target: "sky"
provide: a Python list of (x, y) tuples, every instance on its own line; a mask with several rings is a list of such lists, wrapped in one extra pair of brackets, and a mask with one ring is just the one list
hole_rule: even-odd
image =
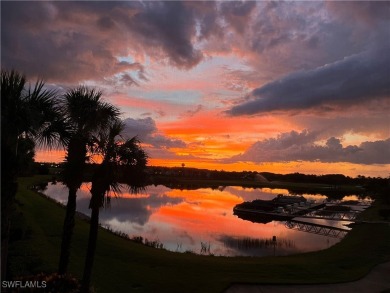
[[(271, 2), (265, 1), (181, 1), (128, 1), (124, 2), (104, 1), (26, 1), (1, 1), (1, 66), (5, 69), (15, 69), (25, 74), (33, 82), (38, 78), (43, 78), (48, 86), (66, 90), (82, 84), (102, 90), (104, 99), (118, 106), (126, 126), (125, 137), (138, 136), (149, 156), (149, 165), (194, 167), (220, 170), (318, 174), (341, 173), (353, 177), (358, 175), (388, 177), (390, 170), (390, 2), (286, 1)], [(63, 161), (64, 151), (38, 150), (36, 157), (37, 161)]]

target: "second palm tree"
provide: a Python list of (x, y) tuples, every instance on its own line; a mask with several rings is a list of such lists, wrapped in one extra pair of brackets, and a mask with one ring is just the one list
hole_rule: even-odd
[(88, 156), (87, 147), (91, 142), (92, 137), (109, 126), (111, 121), (118, 119), (120, 113), (116, 107), (101, 100), (102, 92), (82, 86), (67, 92), (64, 96), (62, 103), (63, 114), (68, 123), (71, 127), (71, 136), (68, 144), (64, 167), (63, 177), (63, 181), (69, 190), (68, 200), (66, 208), (66, 213), (64, 221), (60, 256), (58, 272), (65, 275), (68, 269), (72, 236), (75, 223), (76, 201), (76, 194), (84, 179), (84, 171)]

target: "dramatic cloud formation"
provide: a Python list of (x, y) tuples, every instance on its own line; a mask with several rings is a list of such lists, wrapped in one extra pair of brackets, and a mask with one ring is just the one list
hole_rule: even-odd
[[(389, 139), (390, 83), (390, 1), (380, 1), (139, 1), (1, 1), (1, 68), (21, 70), (29, 79), (44, 78), (48, 87), (67, 89), (81, 84), (102, 89), (106, 100), (120, 107), (126, 124), (126, 137), (138, 136), (148, 153), (153, 164), (176, 166), (185, 161), (195, 167), (236, 170), (243, 168), (262, 169), (285, 172), (282, 163), (271, 163), (289, 161), (284, 165), (293, 168), (293, 160), (299, 160), (300, 171), (325, 172), (320, 162), (327, 162), (341, 172), (382, 174), (389, 165), (386, 150), (379, 157), (380, 149), (386, 147)], [(37, 151), (38, 160), (54, 160), (53, 157)], [(266, 168), (264, 163), (237, 163), (237, 159), (248, 162), (271, 162)], [(230, 165), (220, 163), (227, 158), (233, 158)], [(340, 161), (360, 164), (358, 168)]]
[[(192, 39), (195, 34), (195, 21), (193, 11), (181, 2), (114, 2), (104, 1), (91, 3), (79, 1), (68, 2), (30, 2), (25, 4), (9, 2), (2, 3), (2, 9), (8, 12), (2, 15), (2, 55), (3, 66), (22, 68), (30, 76), (41, 76), (48, 80), (74, 82), (78, 80), (101, 79), (128, 70), (141, 71), (137, 74), (142, 77), (143, 73), (138, 62), (119, 61), (117, 57), (126, 56), (131, 52), (142, 57), (143, 52), (162, 60), (167, 56), (173, 65), (183, 68), (189, 68), (199, 63), (202, 58), (201, 52), (193, 47)], [(25, 19), (21, 23), (20, 18)]]
[[(255, 89), (241, 101), (227, 112), (232, 115), (250, 115), (273, 111), (297, 111), (318, 108), (323, 111), (348, 107), (377, 99), (390, 99), (390, 58), (388, 52), (390, 48), (389, 40), (390, 36), (390, 17), (390, 4), (386, 2), (363, 2), (358, 4), (352, 3), (336, 2), (338, 3), (327, 3), (328, 10), (335, 13), (329, 17), (334, 22), (313, 22), (318, 31), (309, 40), (308, 47), (327, 54), (323, 64), (312, 69), (294, 71), (281, 78), (275, 79)], [(304, 18), (292, 18), (299, 23), (291, 26), (290, 32), (301, 25), (304, 33), (303, 39), (308, 40), (310, 30), (305, 30), (307, 23), (298, 21)], [(278, 34), (278, 39), (286, 43), (286, 38), (291, 40), (291, 34), (285, 36)], [(272, 23), (271, 28), (278, 27)]]
[(361, 164), (390, 164), (390, 139), (380, 141), (364, 142), (358, 146), (354, 145), (343, 147), (340, 139), (333, 137), (329, 138), (323, 146), (316, 143), (317, 134), (306, 131), (299, 133), (295, 131), (287, 133), (282, 133), (276, 138), (272, 138), (257, 142), (250, 147), (246, 152), (230, 159), (227, 161), (238, 161), (267, 162), (309, 161), (334, 162), (345, 162)]
[(309, 71), (293, 73), (279, 80), (267, 84), (253, 91), (249, 97), (249, 101), (234, 107), (229, 111), (232, 115), (251, 114), (273, 111), (304, 110), (309, 108), (318, 107), (347, 106), (350, 104), (356, 104), (367, 101), (371, 99), (378, 99), (382, 98), (389, 99), (390, 89), (389, 78), (390, 57), (388, 53), (390, 46), (387, 48), (368, 53), (364, 53), (346, 58), (343, 60)]
[(202, 55), (200, 51), (195, 49), (191, 40), (195, 35), (195, 20), (193, 10), (186, 7), (185, 2), (170, 1), (166, 2), (160, 2), (148, 1), (142, 3), (144, 11), (140, 11), (130, 18), (128, 24), (130, 29), (137, 34), (139, 40), (148, 47), (155, 48), (160, 48), (169, 56), (172, 63), (178, 67), (189, 68), (200, 62)]

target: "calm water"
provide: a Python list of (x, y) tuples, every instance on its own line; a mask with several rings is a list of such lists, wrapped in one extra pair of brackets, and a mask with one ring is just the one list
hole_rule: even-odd
[[(100, 211), (100, 221), (103, 226), (126, 233), (131, 237), (140, 236), (151, 241), (157, 240), (162, 243), (166, 249), (181, 252), (191, 251), (197, 253), (211, 253), (215, 255), (234, 256), (265, 256), (274, 254), (274, 248), (269, 241), (275, 235), (278, 243), (275, 250), (276, 256), (325, 249), (342, 239), (289, 229), (284, 222), (274, 221), (266, 224), (254, 223), (239, 218), (233, 214), (233, 207), (239, 203), (256, 199), (271, 199), (280, 193), (287, 194), (288, 190), (278, 189), (246, 189), (238, 187), (228, 187), (217, 190), (208, 189), (188, 190), (171, 189), (164, 186), (149, 186), (143, 194), (134, 195), (124, 192), (120, 198), (112, 198), (110, 207)], [(77, 210), (87, 215), (91, 214), (88, 208), (90, 197), (89, 184), (83, 184), (82, 188), (78, 191)], [(68, 192), (62, 184), (48, 185), (44, 193), (62, 203), (66, 204)], [(311, 222), (348, 229), (345, 225), (349, 222), (340, 222), (320, 219)], [(307, 198), (322, 202), (327, 197), (320, 195), (303, 195)], [(350, 196), (344, 200), (356, 199)]]

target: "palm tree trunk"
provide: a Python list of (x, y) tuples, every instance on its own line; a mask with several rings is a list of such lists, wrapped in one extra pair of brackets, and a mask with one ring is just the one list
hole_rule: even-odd
[(8, 252), (10, 233), (12, 212), (14, 205), (17, 189), (18, 189), (16, 163), (16, 157), (7, 145), (2, 141), (2, 153), (1, 188), (1, 280), (6, 280), (7, 276), (8, 258)]
[(88, 293), (89, 291), (90, 284), (95, 253), (98, 233), (99, 221), (99, 207), (92, 207), (92, 210), (90, 224), (90, 228), (88, 244), (84, 270), (81, 289), (81, 293)]
[(1, 214), (1, 280), (6, 280), (7, 276), (8, 259), (8, 251), (10, 234), (12, 210), (15, 199), (17, 188), (17, 183), (8, 177), (8, 182), (2, 182), (4, 189), (2, 187)]
[(68, 200), (66, 208), (66, 213), (64, 221), (61, 247), (61, 251), (59, 263), (58, 274), (65, 274), (67, 273), (70, 255), (71, 241), (75, 224), (76, 200), (77, 188), (69, 188), (69, 193)]

